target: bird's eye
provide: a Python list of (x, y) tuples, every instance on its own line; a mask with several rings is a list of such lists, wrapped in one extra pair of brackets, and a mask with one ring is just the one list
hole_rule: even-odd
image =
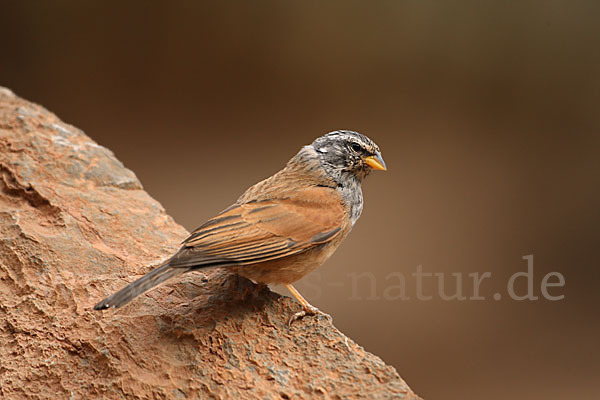
[(352, 143), (351, 146), (352, 150), (356, 152), (359, 152), (361, 150), (361, 146), (357, 143)]

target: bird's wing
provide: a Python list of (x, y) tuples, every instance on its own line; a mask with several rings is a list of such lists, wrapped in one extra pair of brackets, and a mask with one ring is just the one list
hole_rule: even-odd
[(183, 247), (168, 263), (175, 267), (187, 267), (231, 264), (241, 265), (267, 261), (293, 255), (332, 240), (339, 235), (345, 226), (344, 208), (340, 197), (335, 190), (329, 187), (314, 186), (288, 192), (280, 198), (257, 201), (250, 201), (232, 206), (194, 231), (183, 243)]

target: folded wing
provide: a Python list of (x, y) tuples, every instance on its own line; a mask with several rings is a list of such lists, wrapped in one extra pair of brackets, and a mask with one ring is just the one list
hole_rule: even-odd
[(340, 198), (334, 188), (314, 186), (289, 192), (280, 198), (260, 201), (253, 201), (232, 206), (194, 231), (183, 243), (181, 250), (168, 262), (171, 267), (200, 267), (214, 265), (242, 265), (273, 260), (299, 253), (328, 242), (338, 236), (344, 227), (344, 209)]

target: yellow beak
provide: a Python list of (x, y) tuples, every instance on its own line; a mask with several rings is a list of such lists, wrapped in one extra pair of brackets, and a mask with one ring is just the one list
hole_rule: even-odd
[(369, 166), (375, 170), (380, 170), (385, 171), (387, 170), (386, 165), (380, 153), (378, 151), (375, 155), (364, 158), (365, 163)]

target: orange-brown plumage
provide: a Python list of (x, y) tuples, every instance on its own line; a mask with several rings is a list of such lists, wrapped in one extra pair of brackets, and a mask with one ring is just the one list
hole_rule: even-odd
[[(153, 271), (97, 304), (95, 309), (102, 309), (121, 306), (145, 291), (178, 274), (197, 269), (218, 266), (230, 268), (239, 274), (260, 283), (280, 283), (289, 285), (324, 263), (331, 255), (351, 230), (362, 209), (362, 195), (360, 184), (371, 168), (386, 169), (377, 146), (367, 138), (355, 132), (347, 131), (336, 131), (315, 140), (312, 145), (304, 147), (281, 171), (249, 188), (234, 204), (192, 232), (178, 252)], [(315, 311), (292, 287), (292, 291), (307, 311)]]

